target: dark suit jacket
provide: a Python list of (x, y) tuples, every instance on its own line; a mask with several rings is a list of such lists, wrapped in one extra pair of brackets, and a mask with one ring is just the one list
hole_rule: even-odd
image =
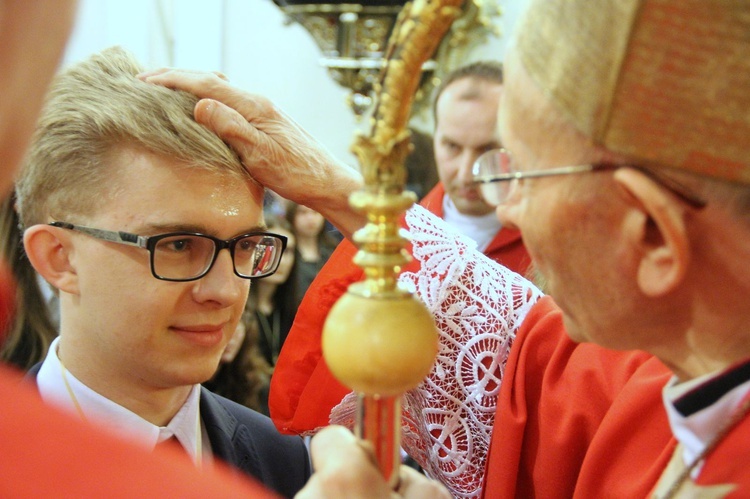
[[(281, 435), (276, 429), (269, 418), (250, 409), (213, 393), (202, 386), (200, 401), (200, 414), (206, 429), (214, 456), (237, 468), (260, 481), (268, 488), (286, 497), (293, 497), (304, 485), (311, 473), (311, 468), (307, 450), (302, 439), (296, 436)], [(30, 369), (27, 377), (34, 382), (41, 366), (41, 362)]]

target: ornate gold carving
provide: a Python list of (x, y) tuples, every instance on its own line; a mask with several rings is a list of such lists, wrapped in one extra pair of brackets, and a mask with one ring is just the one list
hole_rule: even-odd
[(437, 353), (437, 332), (432, 318), (425, 306), (399, 284), (398, 278), (402, 265), (410, 259), (405, 249), (407, 241), (399, 229), (399, 217), (415, 200), (414, 193), (404, 192), (406, 176), (404, 161), (409, 149), (409, 133), (407, 129), (413, 96), (420, 82), (423, 64), (432, 54), (448, 28), (460, 11), (461, 0), (417, 0), (405, 6), (396, 23), (388, 45), (386, 64), (375, 87), (377, 98), (368, 135), (360, 134), (352, 147), (359, 160), (365, 183), (365, 188), (351, 197), (350, 204), (366, 214), (368, 223), (353, 236), (359, 250), (354, 260), (365, 271), (365, 280), (352, 285), (331, 310), (324, 328), (322, 342), (324, 356), (331, 371), (341, 382), (362, 394), (360, 407), (362, 416), (357, 423), (357, 434), (372, 443), (381, 471), (392, 483), (397, 479), (398, 455), (400, 436), (400, 396), (407, 390), (415, 387), (429, 373)]
[[(357, 116), (363, 116), (371, 107), (374, 87), (384, 63), (388, 37), (391, 33), (401, 6), (371, 6), (367, 2), (338, 4), (320, 4), (312, 2), (304, 5), (287, 5), (280, 7), (288, 18), (302, 25), (312, 36), (322, 53), (321, 63), (337, 83), (352, 90), (349, 100), (350, 105)], [(439, 77), (447, 68), (454, 69), (456, 61), (465, 60), (467, 50), (476, 45), (488, 33), (498, 33), (498, 29), (492, 23), (492, 18), (500, 12), (496, 0), (468, 0), (460, 3), (457, 23), (452, 26), (434, 60), (431, 59), (435, 50), (425, 60), (419, 90), (416, 94), (415, 105), (420, 108), (427, 107), (434, 84), (433, 71)]]

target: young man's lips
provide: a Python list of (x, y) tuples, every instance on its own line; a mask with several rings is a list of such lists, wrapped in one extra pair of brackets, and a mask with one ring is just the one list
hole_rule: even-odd
[(195, 333), (201, 333), (203, 332), (208, 333), (215, 332), (219, 330), (222, 330), (226, 323), (224, 323), (217, 325), (182, 325), (172, 326), (172, 329)]
[(183, 338), (194, 344), (206, 347), (211, 347), (220, 344), (224, 337), (224, 323), (219, 325), (188, 325), (174, 326), (170, 328)]

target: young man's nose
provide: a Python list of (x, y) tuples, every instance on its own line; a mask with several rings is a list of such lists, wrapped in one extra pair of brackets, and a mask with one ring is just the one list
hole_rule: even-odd
[(213, 265), (207, 274), (196, 281), (195, 292), (197, 297), (201, 300), (213, 300), (224, 304), (228, 304), (238, 299), (242, 294), (242, 288), (244, 284), (244, 280), (235, 274), (231, 253), (227, 250), (223, 249), (219, 253)]

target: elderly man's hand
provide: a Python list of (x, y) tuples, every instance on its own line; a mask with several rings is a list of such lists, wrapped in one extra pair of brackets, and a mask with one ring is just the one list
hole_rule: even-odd
[(366, 219), (350, 210), (347, 197), (362, 186), (362, 176), (352, 168), (338, 161), (311, 136), (266, 98), (245, 92), (230, 85), (223, 74), (172, 69), (162, 69), (138, 75), (143, 81), (190, 92), (202, 99), (195, 107), (195, 119), (214, 132), (237, 152), (249, 173), (260, 183), (284, 197), (317, 210), (347, 236), (363, 225)]
[(374, 463), (373, 454), (346, 429), (340, 426), (331, 426), (326, 428), (313, 438), (311, 448), (315, 471), (308, 483), (297, 495), (296, 499), (326, 498), (331, 499), (340, 498), (344, 499), (361, 498), (449, 499), (450, 495), (444, 487), (435, 481), (431, 480), (409, 467), (401, 466), (398, 491), (391, 491)]

